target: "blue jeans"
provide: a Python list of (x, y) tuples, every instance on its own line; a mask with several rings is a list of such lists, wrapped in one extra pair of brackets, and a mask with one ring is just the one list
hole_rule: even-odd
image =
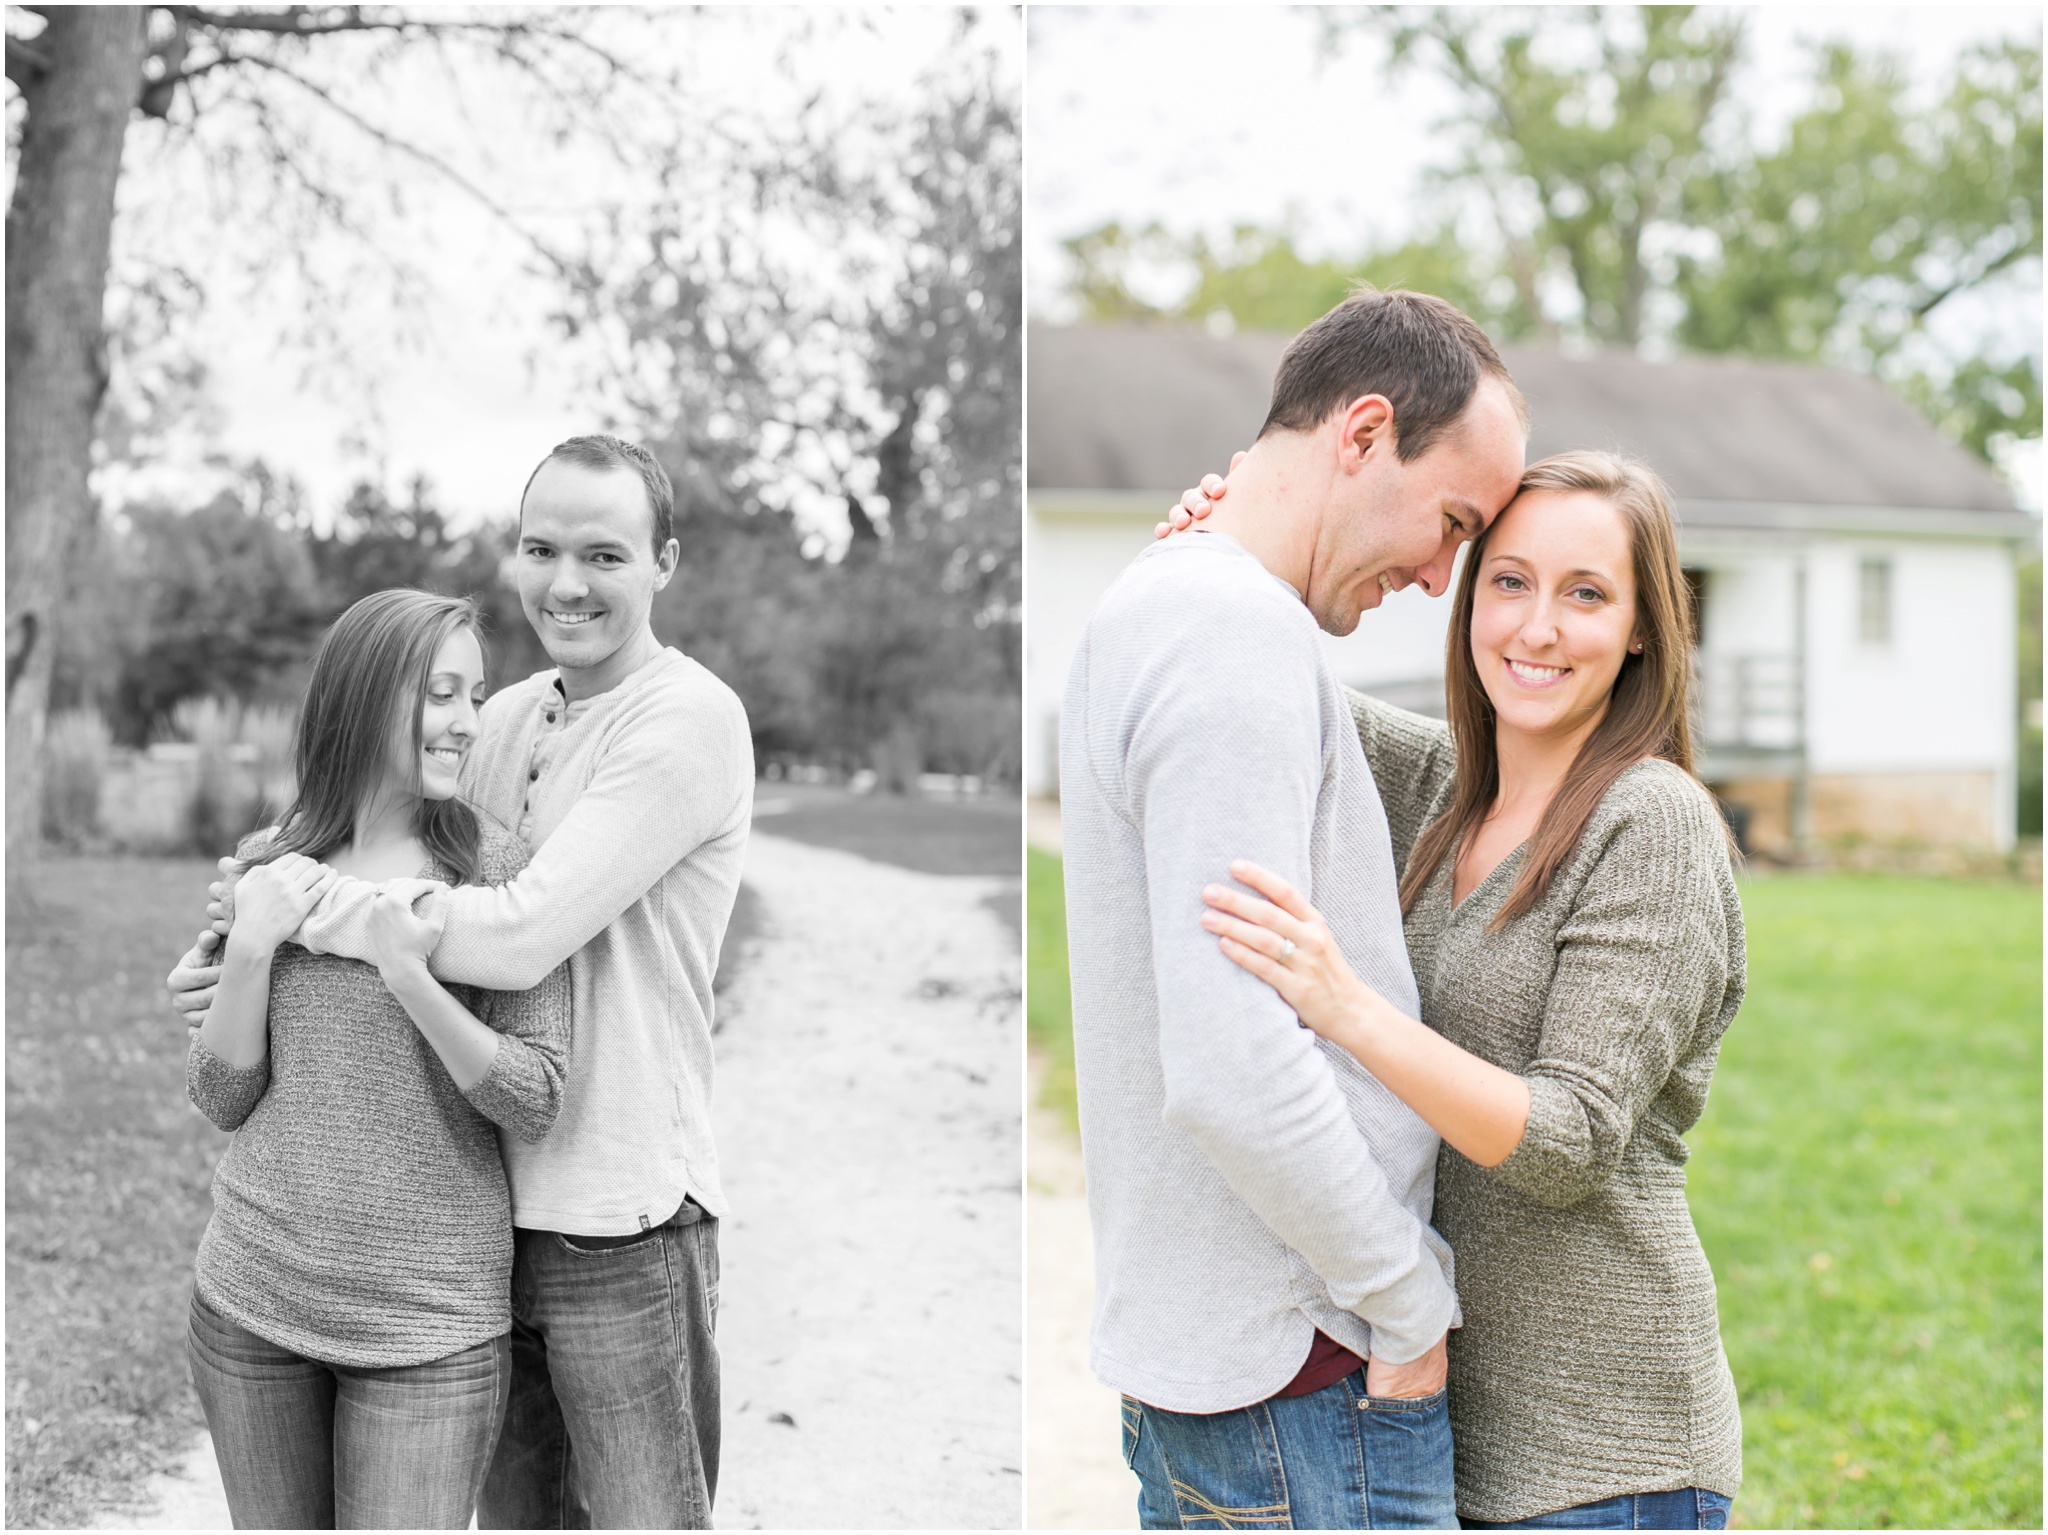
[(1123, 1456), (1140, 1480), (1139, 1515), (1145, 1529), (1456, 1529), (1452, 1442), (1445, 1391), (1419, 1399), (1368, 1397), (1362, 1370), (1317, 1393), (1215, 1414), (1185, 1414), (1122, 1399)]
[(194, 1293), (190, 1310), (188, 1350), (194, 1384), (205, 1414), (236, 1529), (467, 1529), (502, 1416), (511, 1371), (504, 1336), (422, 1365), (364, 1369), (316, 1361), (267, 1341), (213, 1310)]
[(688, 1199), (668, 1223), (622, 1242), (517, 1228), (513, 1277), (512, 1382), (505, 1424), (479, 1501), (481, 1529), (709, 1529), (720, 1445), (719, 1362), (713, 1337), (718, 1289), (717, 1221)]
[(1504, 1523), (1465, 1520), (1466, 1529), (1704, 1530), (1726, 1530), (1733, 1500), (1721, 1494), (1696, 1487), (1669, 1491), (1626, 1495)]

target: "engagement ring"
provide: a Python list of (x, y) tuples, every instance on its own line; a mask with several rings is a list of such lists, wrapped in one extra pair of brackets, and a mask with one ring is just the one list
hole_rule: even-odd
[(1280, 957), (1283, 963), (1289, 959), (1296, 950), (1295, 942), (1283, 938), (1282, 948)]

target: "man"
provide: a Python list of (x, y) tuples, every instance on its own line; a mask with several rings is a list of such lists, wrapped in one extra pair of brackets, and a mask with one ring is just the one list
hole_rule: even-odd
[[(654, 638), (650, 605), (677, 568), (670, 480), (647, 451), (609, 436), (565, 441), (536, 468), (522, 497), (516, 580), (524, 611), (557, 668), (505, 689), (486, 704), (462, 774), (465, 796), (523, 836), (534, 858), (502, 888), (395, 882), (442, 931), (429, 966), (440, 978), (503, 990), (526, 990), (566, 958), (572, 977), (574, 1040), (562, 1113), (538, 1146), (504, 1141), (515, 1223), (513, 1378), (504, 1427), (477, 1512), (483, 1528), (709, 1528), (719, 1451), (716, 1223), (726, 1210), (710, 1128), (712, 984), (750, 826), (753, 777), (750, 735), (741, 702), (717, 677)], [(379, 887), (343, 879), (295, 935), (310, 950), (370, 959), (366, 922)], [(188, 1010), (217, 976), (195, 948), (169, 980)]]
[(1453, 306), (1423, 295), (1361, 291), (1298, 336), (1280, 363), (1268, 421), (1202, 528), (1153, 545), (1121, 575), (1090, 620), (1070, 673), (1061, 716), (1061, 788), (1079, 1106), (1098, 1268), (1092, 1363), (1124, 1396), (1124, 1442), (1146, 1526), (1457, 1527), (1444, 1382), (1446, 1329), (1458, 1322), (1449, 1251), (1428, 1225), (1438, 1137), (1347, 1055), (1304, 1032), (1276, 993), (1225, 959), (1199, 924), (1203, 890), (1242, 857), (1281, 873), (1318, 905), (1360, 977), (1416, 1016), (1386, 821), (1347, 708), (1314, 632), (1348, 633), (1388, 593), (1413, 584), (1440, 596), (1460, 543), (1477, 535), (1515, 493), (1528, 429), (1521, 400), (1484, 333)]

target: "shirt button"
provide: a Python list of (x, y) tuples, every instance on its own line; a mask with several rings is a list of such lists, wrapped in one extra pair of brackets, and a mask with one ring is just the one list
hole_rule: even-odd
[(553, 723), (557, 717), (553, 712), (549, 712), (544, 715), (546, 722)]
[(539, 768), (531, 768), (529, 776), (530, 781), (537, 781), (539, 774)]

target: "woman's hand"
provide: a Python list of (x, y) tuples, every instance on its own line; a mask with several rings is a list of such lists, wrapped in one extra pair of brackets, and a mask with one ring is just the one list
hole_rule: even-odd
[(1202, 896), (1210, 909), (1201, 914), (1202, 926), (1219, 935), (1222, 952), (1232, 961), (1274, 987), (1305, 1025), (1322, 1037), (1356, 1052), (1356, 1036), (1368, 1025), (1374, 1010), (1385, 1005), (1380, 995), (1354, 975), (1319, 912), (1284, 879), (1247, 860), (1233, 861), (1230, 875), (1265, 896), (1265, 900), (1217, 883), (1205, 887)]
[(294, 933), (302, 920), (339, 877), (334, 870), (302, 854), (288, 853), (269, 863), (254, 866), (242, 874), (234, 889), (234, 945), (245, 953), (269, 953)]
[(380, 973), (388, 979), (397, 974), (417, 974), (426, 971), (428, 958), (440, 939), (445, 922), (445, 908), (432, 917), (424, 918), (416, 914), (408, 901), (397, 895), (380, 890), (373, 903), (368, 921), (368, 936)]
[[(1185, 491), (1180, 501), (1169, 510), (1168, 519), (1155, 525), (1155, 538), (1163, 538), (1174, 532), (1183, 531), (1199, 519), (1206, 517), (1228, 491), (1226, 478), (1212, 473), (1202, 477), (1199, 486)], [(1241, 450), (1233, 455), (1230, 464), (1230, 472), (1234, 473), (1246, 454)]]

